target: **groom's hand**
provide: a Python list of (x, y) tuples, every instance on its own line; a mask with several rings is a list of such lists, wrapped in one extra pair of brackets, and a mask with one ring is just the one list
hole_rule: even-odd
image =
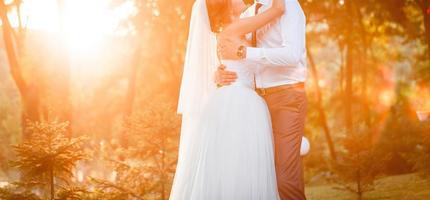
[(237, 74), (234, 72), (228, 71), (224, 69), (227, 68), (223, 65), (220, 65), (215, 73), (215, 83), (220, 86), (224, 86), (229, 85), (236, 81), (237, 78)]
[(242, 59), (242, 58), (238, 56), (238, 52), (239, 48), (241, 45), (241, 43), (236, 41), (229, 38), (219, 38), (218, 41), (218, 52), (219, 56), (223, 59), (232, 60), (238, 60)]

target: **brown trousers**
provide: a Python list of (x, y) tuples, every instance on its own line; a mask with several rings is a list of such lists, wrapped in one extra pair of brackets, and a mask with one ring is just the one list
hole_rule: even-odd
[(275, 150), (275, 160), (277, 179), (278, 189), (281, 199), (282, 200), (305, 200), (304, 187), (303, 166), (300, 154), (300, 149), (302, 137), (304, 133), (304, 127), (307, 108), (307, 101), (306, 94), (304, 89), (292, 88), (262, 97), (265, 99), (271, 113)]

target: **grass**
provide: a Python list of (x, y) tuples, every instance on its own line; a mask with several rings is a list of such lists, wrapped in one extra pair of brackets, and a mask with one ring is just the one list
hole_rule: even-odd
[[(383, 178), (376, 181), (375, 190), (365, 193), (363, 199), (368, 200), (384, 199), (389, 200), (430, 200), (430, 180), (426, 180), (422, 178), (415, 174), (409, 174), (405, 175), (392, 176)], [(355, 200), (358, 198), (355, 194), (345, 191), (334, 189), (332, 187), (336, 185), (320, 185), (316, 186), (310, 186), (306, 188), (306, 193), (308, 200)]]

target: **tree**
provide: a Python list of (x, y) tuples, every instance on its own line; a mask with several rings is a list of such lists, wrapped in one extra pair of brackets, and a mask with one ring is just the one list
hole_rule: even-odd
[(311, 54), (309, 45), (308, 44), (307, 50), (307, 54), (309, 61), (309, 63), (313, 77), (314, 81), (314, 88), (316, 88), (316, 99), (317, 109), (319, 113), (321, 126), (323, 127), (323, 131), (324, 131), (329, 150), (331, 158), (335, 163), (337, 160), (337, 158), (335, 149), (333, 141), (329, 127), (327, 120), (326, 114), (323, 107), (322, 102), (322, 94), (321, 89), (319, 85), (319, 78), (318, 73), (314, 59), (312, 54)]
[(40, 117), (40, 113), (39, 108), (40, 102), (39, 89), (36, 84), (27, 82), (24, 78), (21, 66), (19, 63), (19, 60), (17, 56), (13, 39), (14, 31), (10, 23), (7, 15), (8, 11), (8, 6), (6, 5), (4, 0), (0, 0), (0, 17), (3, 23), (3, 37), (6, 49), (11, 74), (13, 78), (21, 96), (23, 108), (22, 111), (22, 118), (23, 134), (24, 138), (30, 138), (30, 133), (26, 132), (28, 124), (28, 121), (39, 121)]
[[(67, 185), (70, 183), (70, 179), (73, 175), (72, 171), (77, 161), (84, 160), (86, 156), (82, 148), (84, 138), (74, 138), (70, 139), (64, 136), (66, 135), (68, 123), (49, 122), (29, 122), (28, 131), (32, 133), (32, 137), (21, 144), (14, 146), (15, 151), (17, 155), (17, 159), (10, 164), (20, 171), (22, 176), (20, 181), (14, 183), (15, 186), (14, 191), (20, 191), (29, 192), (31, 188), (40, 188), (48, 194), (50, 194), (50, 199), (54, 199), (56, 192), (56, 186)], [(45, 189), (47, 185), (49, 189)]]
[(409, 162), (413, 165), (415, 170), (416, 170), (420, 173), (425, 177), (429, 178), (430, 176), (430, 135), (428, 134), (430, 131), (430, 125), (427, 120), (423, 125), (424, 126), (420, 132), (422, 137), (420, 141), (419, 141), (416, 149), (418, 152), (417, 154), (413, 155), (409, 158)]
[(109, 154), (107, 159), (112, 164), (117, 176), (114, 181), (110, 180), (91, 179), (98, 190), (104, 191), (112, 196), (118, 196), (124, 199), (130, 198), (141, 199), (159, 199), (164, 200), (168, 199), (171, 184), (177, 161), (178, 135), (180, 122), (177, 116), (170, 115), (175, 111), (170, 103), (159, 103), (162, 101), (156, 100), (148, 105), (145, 110), (136, 112), (128, 119), (124, 125), (126, 135), (123, 136), (129, 138), (129, 145), (125, 148), (121, 148), (120, 155), (116, 156)]
[(366, 192), (374, 190), (374, 182), (376, 178), (378, 170), (380, 169), (380, 164), (381, 158), (376, 156), (374, 149), (369, 141), (371, 136), (369, 133), (365, 133), (358, 135), (358, 134), (345, 138), (342, 143), (345, 150), (341, 155), (339, 161), (334, 168), (335, 176), (330, 179), (338, 185), (335, 189), (345, 190), (356, 194), (358, 200), (362, 200), (363, 196)]
[(387, 21), (395, 24), (400, 27), (397, 30), (389, 29), (388, 34), (393, 34), (406, 36), (406, 39), (414, 41), (421, 41), (427, 48), (422, 51), (423, 55), (418, 58), (418, 62), (415, 63), (415, 69), (417, 72), (417, 79), (421, 79), (428, 82), (430, 81), (430, 76), (427, 75), (430, 70), (429, 64), (430, 62), (430, 15), (428, 10), (430, 9), (430, 0), (387, 0), (383, 1), (373, 0), (369, 2), (375, 5), (374, 8), (377, 10), (375, 18), (379, 20), (379, 24), (387, 24)]
[(381, 137), (377, 144), (377, 152), (381, 155), (390, 155), (382, 163), (382, 170), (384, 174), (401, 174), (413, 171), (413, 164), (408, 162), (409, 158), (416, 157), (415, 149), (423, 140), (420, 134), (420, 128), (416, 114), (407, 95), (410, 86), (406, 83), (401, 83), (397, 85), (396, 96), (396, 101), (391, 107), (384, 129), (382, 130)]
[[(333, 143), (337, 143), (338, 155), (338, 163), (333, 165), (331, 169), (335, 174), (336, 181), (342, 188), (355, 193), (361, 199), (365, 192), (372, 189), (373, 181), (380, 171), (380, 166), (374, 166), (375, 161), (386, 159), (384, 155), (379, 155), (375, 150), (375, 138), (379, 139), (379, 128), (381, 121), (375, 120), (384, 115), (369, 108), (373, 100), (371, 95), (377, 95), (381, 92), (378, 86), (370, 87), (368, 86), (384, 83), (378, 75), (378, 70), (391, 70), (389, 66), (384, 66), (384, 69), (379, 69), (377, 64), (395, 60), (387, 60), (387, 51), (382, 47), (390, 44), (385, 40), (382, 46), (380, 41), (390, 37), (401, 37), (401, 27), (394, 19), (386, 17), (387, 13), (383, 5), (388, 1), (356, 0), (330, 1), (302, 1), (303, 6), (308, 14), (309, 35), (312, 39), (308, 46), (316, 50), (319, 46), (336, 44), (337, 48), (329, 49), (338, 51), (336, 61), (336, 71), (330, 71), (331, 74), (338, 72), (339, 84), (330, 87), (330, 91), (324, 91), (328, 100), (327, 107), (323, 108), (330, 117), (329, 124), (335, 124), (332, 129), (339, 133)], [(308, 54), (311, 71), (315, 75), (315, 68), (320, 60), (314, 59), (312, 54)], [(403, 4), (396, 4), (391, 2), (391, 7), (395, 7), (399, 10), (404, 9)], [(326, 56), (320, 62), (327, 62)], [(321, 113), (318, 107), (315, 111)], [(317, 97), (317, 102), (321, 99)]]
[[(21, 96), (22, 104), (22, 122), (23, 138), (26, 139), (30, 137), (30, 133), (26, 132), (28, 124), (28, 122), (53, 119), (58, 119), (64, 121), (72, 122), (72, 109), (70, 97), (70, 69), (67, 52), (67, 45), (61, 41), (58, 45), (59, 52), (62, 52), (58, 64), (64, 63), (64, 66), (58, 66), (55, 68), (57, 76), (48, 78), (57, 84), (49, 85), (42, 83), (49, 80), (40, 81), (36, 78), (24, 75), (29, 71), (25, 68), (24, 55), (28, 53), (25, 47), (26, 43), (24, 36), (26, 31), (22, 25), (20, 10), (21, 0), (12, 1), (11, 4), (6, 5), (4, 0), (0, 1), (0, 17), (3, 23), (3, 37), (5, 44), (11, 74)], [(17, 10), (19, 23), (18, 32), (12, 27), (8, 18), (8, 13), (13, 8)], [(55, 116), (48, 116), (47, 105), (52, 106), (57, 99), (60, 105), (55, 106), (55, 112), (49, 113)], [(55, 97), (47, 101), (47, 95), (43, 96), (47, 90), (51, 88)], [(68, 126), (68, 136), (71, 136), (71, 126)], [(62, 17), (60, 17), (60, 27), (63, 27)], [(62, 7), (62, 1), (59, 1), (60, 11)], [(42, 68), (38, 67), (38, 72), (43, 72)], [(59, 32), (64, 32), (63, 29)], [(34, 63), (29, 64), (34, 66)], [(48, 77), (43, 77), (47, 79)]]

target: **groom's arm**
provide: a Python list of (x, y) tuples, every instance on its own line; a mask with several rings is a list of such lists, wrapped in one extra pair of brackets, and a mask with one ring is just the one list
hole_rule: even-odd
[(306, 53), (305, 47), (306, 21), (305, 17), (299, 3), (296, 1), (286, 1), (286, 12), (280, 20), (281, 26), (282, 40), (283, 42), (281, 47), (277, 48), (262, 48), (246, 47), (246, 57), (245, 59), (265, 66), (284, 67), (293, 66), (297, 66), (302, 59), (302, 58)]
[(236, 81), (237, 77), (237, 75), (235, 72), (227, 71), (225, 66), (224, 65), (220, 65), (214, 75), (214, 79), (215, 85), (216, 83), (218, 87), (225, 86), (229, 85)]
[[(297, 1), (286, 1), (286, 10), (284, 15), (280, 19), (282, 43), (279, 48), (263, 48), (247, 47), (245, 52), (243, 52), (244, 57), (239, 57), (237, 53), (241, 44), (237, 41), (227, 39), (218, 41), (218, 45), (224, 47), (220, 49), (220, 54), (222, 58), (235, 60), (244, 59), (255, 63), (259, 66), (265, 66), (284, 67), (297, 66), (301, 60), (306, 54), (305, 46), (306, 20), (300, 5)], [(265, 37), (271, 37), (270, 35)]]

